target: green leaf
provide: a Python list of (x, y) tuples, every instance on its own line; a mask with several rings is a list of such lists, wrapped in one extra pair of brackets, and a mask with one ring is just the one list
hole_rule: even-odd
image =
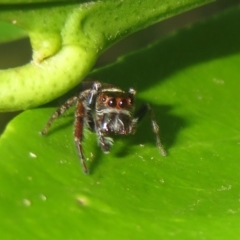
[(24, 29), (28, 34), (30, 38), (33, 51), (33, 61), (24, 66), (0, 71), (0, 111), (11, 111), (25, 109), (43, 104), (60, 96), (78, 84), (89, 72), (93, 66), (98, 56), (110, 46), (124, 37), (159, 21), (187, 10), (212, 1), (213, 0), (187, 0), (183, 1), (175, 0), (162, 1), (156, 0), (146, 0), (140, 2), (136, 0), (106, 0), (104, 1), (94, 1), (82, 3), (75, 2), (56, 4), (51, 3), (10, 5), (2, 5), (0, 12), (0, 21), (6, 21)]
[(0, 234), (3, 239), (46, 239), (50, 237), (54, 239), (170, 239), (239, 239), (239, 193), (240, 189), (238, 160), (240, 155), (239, 102), (239, 87), (240, 43), (239, 26), (240, 19), (239, 8), (205, 22), (184, 30), (146, 48), (123, 57), (113, 64), (93, 72), (91, 76), (101, 80), (114, 83), (124, 88), (132, 86), (138, 90), (138, 103), (151, 102), (160, 126), (162, 139), (168, 153), (167, 157), (160, 156), (155, 145), (149, 119), (145, 119), (138, 129), (136, 135), (117, 138), (110, 154), (104, 155), (97, 146), (95, 134), (86, 131), (84, 149), (91, 175), (83, 175), (73, 142), (72, 130), (73, 116), (72, 111), (53, 125), (48, 135), (43, 137), (38, 134), (59, 102), (53, 106), (25, 111), (10, 123), (0, 140), (0, 180), (1, 184), (0, 203)]
[(76, 0), (78, 1), (74, 0), (0, 0), (0, 4), (13, 4), (11, 5), (20, 4), (30, 4), (49, 3), (47, 4), (55, 3), (59, 4), (60, 3), (72, 3), (70, 2), (74, 3), (79, 2), (79, 3), (84, 2), (88, 2), (85, 0)]
[(25, 31), (23, 31), (23, 29), (17, 27), (12, 24), (7, 23), (3, 22), (0, 22), (0, 32), (5, 34), (1, 34), (0, 37), (0, 43), (8, 42), (9, 41), (13, 41), (27, 36)]

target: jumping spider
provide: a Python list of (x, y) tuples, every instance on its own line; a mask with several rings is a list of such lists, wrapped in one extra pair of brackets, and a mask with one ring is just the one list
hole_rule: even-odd
[(143, 118), (146, 113), (149, 113), (153, 130), (156, 136), (157, 147), (162, 155), (165, 157), (166, 153), (161, 143), (159, 135), (159, 128), (156, 122), (152, 107), (148, 104), (143, 105), (134, 115), (134, 98), (136, 91), (131, 87), (128, 92), (125, 92), (118, 87), (108, 84), (95, 81), (86, 81), (81, 84), (82, 89), (78, 95), (69, 99), (59, 108), (52, 115), (41, 133), (46, 135), (52, 123), (67, 110), (74, 105), (76, 106), (75, 112), (74, 135), (74, 139), (77, 149), (81, 164), (85, 173), (88, 173), (88, 169), (86, 165), (82, 147), (83, 133), (83, 128), (86, 127), (97, 134), (98, 142), (104, 153), (108, 153), (113, 143), (113, 139), (107, 136), (112, 134), (121, 135), (135, 134), (137, 123)]

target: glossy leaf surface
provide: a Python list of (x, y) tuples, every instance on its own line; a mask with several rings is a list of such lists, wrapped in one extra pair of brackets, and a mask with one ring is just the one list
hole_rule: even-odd
[(183, 31), (139, 51), (123, 57), (110, 66), (94, 71), (91, 76), (103, 81), (110, 82), (125, 88), (131, 86), (138, 89), (138, 104), (148, 102), (152, 104), (161, 129), (161, 137), (168, 153), (167, 157), (160, 156), (154, 144), (154, 137), (147, 117), (139, 127), (136, 135), (115, 139), (115, 143), (110, 154), (105, 155), (97, 148), (95, 134), (86, 132), (84, 146), (85, 152), (91, 172), (88, 176), (83, 174), (77, 158), (72, 135), (72, 112), (59, 120), (52, 128), (48, 136), (41, 137), (39, 133), (50, 115), (62, 100), (50, 106), (26, 111), (12, 121), (0, 139), (1, 223), (0, 235), (5, 239), (22, 239), (31, 238), (46, 239), (50, 237), (56, 239), (104, 239), (108, 238), (121, 239), (238, 239), (240, 234), (239, 225), (239, 193), (240, 189), (239, 178), (240, 133), (239, 122), (239, 87), (240, 41), (238, 31), (240, 18), (239, 9), (232, 11)]

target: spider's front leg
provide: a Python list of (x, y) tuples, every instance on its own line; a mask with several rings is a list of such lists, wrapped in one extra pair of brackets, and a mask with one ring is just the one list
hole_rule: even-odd
[(83, 170), (86, 174), (88, 173), (88, 169), (85, 163), (85, 159), (83, 153), (82, 145), (83, 137), (83, 133), (85, 114), (85, 108), (83, 102), (84, 101), (79, 101), (76, 106), (75, 114), (74, 133), (74, 139), (75, 143), (78, 153)]
[(112, 145), (113, 145), (113, 139), (111, 137), (103, 136), (101, 132), (97, 132), (98, 138), (98, 142), (102, 150), (105, 154), (109, 153)]
[(132, 124), (133, 132), (136, 128), (136, 126), (142, 119), (147, 113), (149, 114), (152, 125), (153, 131), (155, 133), (156, 139), (156, 143), (159, 150), (162, 155), (165, 156), (167, 155), (166, 151), (164, 149), (160, 139), (159, 132), (159, 127), (155, 119), (155, 116), (153, 111), (150, 105), (148, 104), (146, 104), (142, 106), (136, 113), (133, 120), (132, 119)]
[(101, 83), (97, 81), (95, 81), (94, 83), (93, 81), (92, 87), (88, 95), (87, 101), (88, 105), (91, 105), (93, 100), (93, 97), (98, 93), (100, 88), (101, 88)]

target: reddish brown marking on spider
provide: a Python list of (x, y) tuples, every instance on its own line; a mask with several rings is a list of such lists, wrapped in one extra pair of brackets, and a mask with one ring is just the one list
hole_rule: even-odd
[(134, 114), (134, 97), (136, 93), (135, 89), (130, 88), (128, 92), (126, 92), (115, 86), (108, 84), (96, 81), (92, 82), (82, 82), (82, 89), (78, 95), (69, 99), (58, 109), (52, 115), (41, 133), (46, 135), (53, 121), (54, 121), (68, 109), (74, 105), (76, 106), (75, 115), (74, 134), (74, 138), (81, 164), (85, 173), (89, 173), (86, 165), (82, 147), (83, 133), (83, 128), (86, 127), (97, 134), (98, 142), (104, 153), (109, 152), (113, 142), (112, 138), (108, 136), (112, 134), (122, 135), (126, 135), (135, 133), (136, 127), (139, 122), (149, 112), (153, 130), (156, 136), (157, 147), (163, 156), (167, 155), (161, 143), (159, 135), (159, 128), (156, 122), (153, 110), (149, 104), (144, 105)]

